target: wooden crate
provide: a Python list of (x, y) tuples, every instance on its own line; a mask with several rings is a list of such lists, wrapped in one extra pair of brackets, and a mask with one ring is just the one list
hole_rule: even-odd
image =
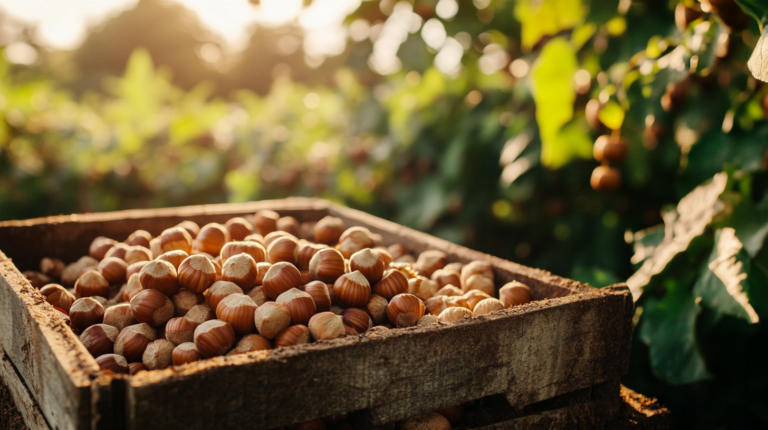
[[(30, 417), (38, 410), (48, 427), (62, 429), (109, 428), (119, 429), (224, 428), (272, 428), (324, 416), (360, 411), (371, 425), (379, 425), (438, 408), (501, 393), (515, 409), (615, 380), (627, 371), (631, 339), (633, 304), (629, 290), (624, 283), (598, 290), (561, 277), (486, 255), (369, 215), (317, 199), (293, 198), (273, 201), (63, 216), (0, 223), (0, 346), (5, 357), (3, 371), (15, 373), (29, 396)], [(386, 244), (402, 242), (417, 253), (432, 248), (446, 251), (450, 261), (486, 260), (493, 265), (498, 287), (515, 279), (530, 286), (537, 301), (491, 315), (455, 323), (393, 330), (385, 335), (370, 334), (245, 355), (220, 357), (166, 370), (143, 373), (133, 377), (110, 377), (100, 374), (94, 360), (39, 293), (24, 278), (18, 269), (34, 269), (43, 256), (58, 257), (69, 263), (86, 254), (92, 238), (102, 235), (120, 240), (139, 228), (155, 235), (187, 218), (202, 225), (252, 213), (261, 209), (271, 209), (302, 221), (317, 220), (328, 214), (342, 218), (348, 226), (361, 225), (382, 236)]]

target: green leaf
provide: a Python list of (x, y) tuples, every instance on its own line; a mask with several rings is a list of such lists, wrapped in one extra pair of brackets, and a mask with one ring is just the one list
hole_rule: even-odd
[(522, 24), (521, 44), (524, 51), (528, 51), (544, 36), (557, 34), (563, 30), (573, 28), (582, 23), (584, 19), (584, 11), (581, 0), (518, 0), (514, 12), (515, 16)]
[(767, 24), (768, 24), (768, 4), (763, 0), (736, 0), (736, 3), (748, 14), (753, 16), (758, 22), (761, 26)]
[(600, 120), (604, 125), (613, 130), (617, 130), (621, 128), (626, 114), (619, 104), (614, 101), (609, 101), (599, 112), (598, 116)]
[(754, 257), (762, 249), (765, 238), (768, 233), (768, 195), (758, 205), (754, 205), (749, 202), (742, 201), (734, 205), (731, 213), (727, 220), (723, 222), (723, 226), (731, 227), (735, 229), (737, 238), (743, 245), (743, 247), (750, 257)]
[(668, 290), (666, 297), (659, 299), (654, 297), (649, 299), (643, 308), (642, 319), (639, 332), (640, 339), (649, 346), (651, 364), (654, 374), (665, 381), (675, 384), (681, 384), (690, 383), (707, 379), (711, 377), (707, 369), (698, 347), (695, 336), (695, 326), (697, 317), (701, 310), (695, 299), (684, 286), (677, 286)]
[(634, 253), (631, 259), (631, 264), (640, 264), (652, 256), (657, 246), (663, 241), (665, 234), (664, 225), (658, 225), (634, 233), (632, 240)]

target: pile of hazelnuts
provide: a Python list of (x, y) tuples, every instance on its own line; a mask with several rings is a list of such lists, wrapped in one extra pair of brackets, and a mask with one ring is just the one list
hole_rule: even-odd
[(43, 258), (39, 272), (24, 272), (30, 281), (65, 320), (103, 370), (120, 374), (134, 374), (146, 370), (162, 369), (222, 355), (234, 355), (420, 325), (448, 323), (487, 314), (532, 301), (531, 289), (518, 282), (510, 282), (495, 293), (493, 268), (486, 262), (449, 263), (444, 252), (430, 249), (414, 257), (402, 243), (382, 248), (380, 236), (363, 227), (346, 227), (344, 221), (330, 215), (317, 222), (300, 223), (294, 218), (263, 209), (249, 218), (235, 217), (223, 224), (211, 223), (201, 227), (187, 220), (155, 237), (140, 229), (121, 242), (101, 236), (92, 241), (88, 255), (68, 265), (57, 259)]

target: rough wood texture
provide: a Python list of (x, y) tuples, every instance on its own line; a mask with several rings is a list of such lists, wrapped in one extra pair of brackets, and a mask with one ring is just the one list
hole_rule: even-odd
[[(487, 260), (493, 264), (499, 286), (514, 279), (530, 285), (538, 302), (455, 324), (396, 330), (389, 334), (352, 337), (265, 352), (208, 360), (172, 369), (143, 373), (125, 381), (96, 379), (95, 362), (53, 314), (41, 296), (22, 279), (20, 273), (0, 253), (0, 291), (4, 312), (0, 316), (0, 327), (15, 327), (13, 339), (0, 335), (0, 342), (9, 354), (47, 419), (61, 428), (217, 428), (225, 426), (269, 428), (335, 414), (364, 410), (373, 425), (396, 421), (418, 413), (494, 394), (503, 394), (513, 406), (520, 407), (615, 379), (626, 372), (631, 338), (632, 297), (624, 284), (597, 290), (563, 278), (488, 256), (374, 217), (320, 200), (300, 198), (233, 205), (220, 205), (54, 217), (0, 223), (0, 249), (6, 249), (20, 268), (34, 268), (45, 255), (72, 261), (85, 254), (92, 239), (101, 235), (121, 240), (139, 228), (155, 234), (188, 218), (202, 225), (252, 213), (260, 209), (272, 209), (301, 221), (317, 220), (328, 214), (343, 218), (348, 226), (361, 225), (381, 234), (386, 244), (402, 242), (417, 252), (430, 248), (445, 250), (451, 261)], [(23, 348), (35, 350), (32, 357)]]
[(0, 398), (0, 428), (8, 430), (21, 430), (25, 429), (36, 430), (51, 430), (37, 403), (31, 395), (28, 388), (21, 379), (13, 365), (0, 346), (0, 383), (4, 384), (8, 399)]

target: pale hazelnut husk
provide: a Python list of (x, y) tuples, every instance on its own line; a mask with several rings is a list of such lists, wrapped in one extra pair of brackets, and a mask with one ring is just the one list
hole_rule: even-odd
[(149, 343), (157, 339), (157, 335), (155, 330), (147, 324), (142, 323), (129, 326), (121, 330), (114, 345), (114, 352), (124, 357), (129, 362), (140, 362), (144, 352)]
[(431, 279), (437, 283), (439, 290), (449, 285), (456, 286), (461, 286), (461, 281), (460, 272), (455, 270), (442, 268), (437, 270), (432, 273)]
[(349, 265), (350, 271), (358, 271), (366, 277), (366, 278), (371, 286), (381, 279), (384, 273), (386, 265), (378, 253), (368, 248), (367, 248), (353, 254), (349, 260)]
[(205, 296), (200, 293), (195, 293), (187, 289), (180, 289), (177, 293), (170, 297), (174, 305), (174, 316), (177, 317), (184, 316), (193, 306), (206, 303)]
[(189, 234), (192, 239), (196, 238), (200, 231), (199, 225), (193, 221), (189, 220), (184, 220), (175, 227), (179, 227), (185, 230)]
[(128, 326), (136, 324), (137, 322), (134, 317), (129, 303), (123, 303), (107, 308), (104, 312), (103, 323), (115, 327), (119, 331)]
[(137, 230), (130, 234), (124, 243), (130, 246), (142, 246), (149, 249), (151, 241), (153, 237), (150, 233), (144, 230)]
[(292, 264), (288, 262), (279, 262), (271, 265), (264, 277), (262, 284), (264, 292), (270, 299), (275, 300), (282, 293), (292, 288), (299, 288), (301, 285), (301, 274), (297, 268)]
[(254, 302), (258, 306), (260, 306), (270, 300), (269, 299), (264, 292), (262, 286), (257, 286), (252, 289), (246, 293)]
[(310, 320), (308, 326), (313, 339), (317, 341), (334, 339), (346, 335), (346, 333), (342, 317), (331, 312), (322, 312), (314, 315)]
[(140, 273), (135, 273), (130, 276), (124, 289), (123, 290), (123, 301), (128, 302), (140, 292), (144, 290), (140, 282)]
[(76, 297), (68, 292), (63, 286), (56, 284), (48, 284), (40, 289), (39, 292), (46, 297), (46, 301), (55, 307), (57, 307), (68, 313), (72, 305), (76, 299)]
[(176, 270), (171, 263), (163, 260), (155, 260), (147, 263), (141, 270), (139, 274), (139, 278), (141, 285), (144, 290), (157, 290), (167, 296), (175, 294), (179, 289)]
[(332, 305), (332, 301), (327, 284), (321, 281), (312, 281), (299, 288), (303, 291), (310, 295), (314, 301), (316, 310), (316, 312), (325, 312), (330, 310)]
[(326, 216), (315, 224), (313, 232), (315, 242), (328, 245), (335, 245), (339, 240), (339, 239), (346, 229), (344, 222), (339, 218), (330, 216)]
[(345, 308), (339, 305), (335, 304), (333, 305), (332, 306), (330, 312), (331, 312), (337, 315), (341, 315), (345, 309)]
[(160, 248), (163, 253), (175, 250), (180, 250), (189, 254), (192, 252), (193, 244), (193, 238), (185, 228), (176, 226), (163, 231), (160, 237)]
[(388, 300), (383, 297), (376, 294), (372, 294), (369, 299), (369, 300), (363, 308), (371, 318), (374, 325), (378, 325), (383, 324), (387, 322), (386, 308), (388, 304)]
[(189, 254), (182, 250), (175, 250), (160, 254), (156, 259), (166, 261), (173, 265), (177, 272), (182, 262), (189, 257)]
[(274, 302), (267, 302), (257, 308), (254, 314), (254, 320), (257, 331), (263, 336), (269, 339), (273, 339), (281, 332), (291, 325), (291, 316), (289, 311), (285, 305)]
[(375, 242), (372, 234), (367, 228), (355, 226), (348, 229), (342, 234), (335, 248), (340, 251), (344, 258), (349, 258), (354, 253), (366, 248), (371, 248), (375, 246)]
[(147, 370), (146, 366), (142, 363), (138, 362), (134, 363), (129, 363), (128, 366), (130, 374), (131, 375), (135, 375), (143, 371), (147, 371)]
[(381, 296), (388, 300), (399, 294), (406, 293), (409, 287), (408, 279), (401, 271), (394, 269), (390, 269), (384, 273), (383, 277), (372, 288), (373, 293)]
[(493, 283), (495, 279), (492, 266), (488, 263), (483, 261), (474, 261), (465, 265), (461, 270), (461, 276), (462, 286), (464, 286), (469, 278), (474, 274), (478, 274), (483, 276), (487, 278)]
[(261, 285), (263, 284), (263, 280), (272, 264), (268, 262), (259, 262), (261, 263), (257, 263), (257, 273), (256, 284), (254, 285)]
[(245, 219), (241, 217), (235, 217), (230, 219), (226, 222), (224, 226), (228, 232), (231, 240), (236, 241), (241, 241), (245, 239), (249, 235), (253, 234), (253, 225)]
[(311, 317), (316, 313), (316, 305), (313, 297), (309, 294), (296, 288), (293, 288), (279, 295), (276, 300), (276, 303), (283, 304), (288, 310), (291, 316), (291, 324), (295, 325), (299, 324), (306, 325)]
[(499, 291), (499, 298), (505, 307), (511, 307), (528, 303), (533, 300), (533, 295), (529, 287), (526, 285), (517, 281), (513, 281), (504, 285)]
[(441, 323), (450, 323), (462, 320), (468, 318), (472, 318), (472, 311), (466, 308), (462, 307), (449, 307), (441, 312), (438, 318)]
[(132, 298), (130, 302), (131, 310), (134, 317), (138, 322), (148, 324), (152, 326), (160, 326), (174, 316), (174, 307), (172, 302), (168, 297), (158, 290), (151, 289), (147, 289), (142, 291)]
[(234, 283), (240, 287), (243, 291), (247, 292), (255, 286), (258, 274), (257, 263), (250, 254), (242, 253), (227, 259), (222, 268), (221, 276), (222, 280)]
[(22, 273), (33, 287), (38, 289), (52, 282), (51, 278), (44, 274), (36, 271), (25, 271)]
[(429, 412), (424, 414), (411, 417), (397, 424), (396, 430), (451, 430), (451, 423), (443, 416), (434, 412)]
[(130, 371), (128, 365), (128, 361), (123, 357), (117, 354), (105, 354), (96, 358), (96, 362), (101, 370), (109, 371), (118, 374), (129, 374)]
[(156, 370), (168, 368), (172, 363), (172, 353), (176, 346), (174, 343), (166, 339), (158, 339), (149, 343), (142, 356), (142, 362), (148, 370)]
[(470, 290), (462, 296), (467, 301), (467, 305), (470, 310), (474, 310), (476, 305), (485, 299), (493, 297), (492, 296), (482, 291), (478, 290)]
[(265, 236), (268, 234), (277, 230), (277, 222), (280, 217), (279, 213), (269, 210), (260, 210), (253, 215), (253, 225), (256, 233)]
[(423, 300), (433, 297), (437, 291), (437, 283), (423, 276), (419, 276), (408, 280), (408, 293), (416, 296)]
[(61, 285), (67, 288), (73, 287), (85, 268), (98, 265), (98, 260), (88, 256), (84, 256), (74, 263), (68, 265), (62, 270), (61, 277)]
[(431, 314), (436, 316), (440, 314), (444, 310), (449, 307), (450, 307), (447, 301), (448, 296), (435, 296), (431, 298), (424, 301), (425, 305), (425, 309), (426, 313)]
[(147, 261), (141, 261), (127, 266), (126, 272), (126, 276), (125, 280), (126, 282), (130, 279), (133, 274), (138, 274), (140, 273), (142, 268), (149, 262)]
[(102, 305), (92, 297), (86, 297), (75, 300), (71, 306), (69, 312), (69, 316), (72, 328), (77, 332), (80, 332), (92, 325), (101, 323), (103, 322), (104, 310)]
[(172, 362), (174, 366), (179, 366), (185, 364), (191, 363), (203, 359), (202, 355), (201, 355), (196, 346), (193, 342), (186, 342), (176, 346), (172, 353)]
[(267, 248), (267, 254), (271, 263), (284, 262), (288, 262), (295, 265), (298, 264), (299, 250), (298, 240), (291, 236), (284, 236), (276, 239), (269, 244)]
[(300, 226), (298, 222), (294, 217), (290, 216), (285, 216), (278, 219), (277, 224), (277, 229), (280, 231), (284, 231), (289, 233), (297, 237), (300, 233)]
[(447, 307), (463, 307), (471, 310), (469, 306), (468, 300), (463, 296), (452, 296), (450, 297), (446, 297), (445, 300)]
[(368, 301), (371, 294), (371, 289), (367, 279), (358, 271), (354, 271), (343, 275), (337, 279), (333, 286), (335, 299), (344, 307), (363, 307)]
[(345, 263), (343, 255), (338, 251), (332, 248), (324, 248), (316, 252), (311, 259), (309, 265), (309, 271), (310, 275), (313, 279), (328, 283), (332, 283), (345, 273)]
[(232, 294), (243, 294), (243, 290), (234, 283), (226, 281), (216, 281), (210, 288), (205, 291), (205, 294), (208, 306), (215, 312), (216, 309), (221, 300)]
[(319, 244), (315, 244), (308, 242), (304, 240), (300, 240), (299, 243), (298, 264), (297, 267), (301, 270), (309, 270), (309, 265), (312, 258), (319, 250), (327, 248), (327, 245)]
[(254, 330), (254, 316), (257, 306), (250, 297), (243, 294), (236, 293), (227, 296), (219, 302), (215, 311), (217, 318), (230, 324), (234, 330), (237, 336), (243, 336)]
[(96, 358), (102, 355), (112, 353), (114, 344), (119, 332), (115, 327), (104, 324), (95, 324), (85, 329), (79, 337), (80, 341), (94, 358)]
[(40, 266), (40, 271), (44, 274), (54, 279), (58, 279), (61, 275), (61, 273), (65, 266), (62, 260), (55, 258), (44, 257), (46, 258), (41, 259)]
[(435, 294), (436, 297), (441, 295), (446, 296), (459, 296), (464, 295), (464, 292), (459, 288), (451, 284), (449, 284), (439, 289)]
[(431, 278), (431, 276), (435, 271), (443, 268), (447, 263), (447, 255), (441, 251), (432, 249), (422, 252), (419, 256), (415, 264), (415, 268), (421, 276)]
[(177, 317), (169, 320), (165, 327), (165, 338), (177, 345), (187, 342), (192, 342), (194, 337), (194, 333), (196, 329), (200, 324), (185, 317)]
[(128, 265), (133, 264), (137, 262), (144, 261), (150, 261), (154, 258), (151, 252), (148, 248), (138, 245), (134, 246), (130, 246), (126, 251), (124, 260)]
[(198, 254), (190, 256), (183, 261), (179, 267), (178, 276), (178, 283), (183, 287), (195, 293), (203, 293), (215, 283), (217, 278), (216, 268), (214, 262), (207, 257), (201, 254)]
[(462, 289), (465, 293), (474, 290), (479, 290), (491, 296), (495, 296), (495, 287), (493, 281), (481, 274), (472, 274), (464, 283)]
[(414, 326), (420, 318), (424, 315), (425, 309), (425, 305), (423, 301), (414, 295), (405, 293), (406, 294), (400, 294), (392, 298), (387, 308), (387, 316), (390, 322), (399, 327), (407, 327)]
[(346, 308), (342, 314), (343, 322), (351, 326), (359, 333), (363, 333), (374, 326), (371, 318), (364, 310), (357, 308)]
[(89, 256), (97, 260), (105, 259), (105, 254), (114, 246), (118, 243), (115, 240), (100, 236), (94, 239), (89, 247)]
[(108, 280), (100, 273), (94, 270), (92, 270), (85, 273), (76, 280), (75, 287), (75, 294), (77, 298), (100, 296), (105, 298), (109, 296), (110, 288)]
[(119, 258), (124, 260), (127, 252), (131, 246), (123, 243), (118, 243), (108, 250), (104, 256), (104, 258), (114, 257)]
[(417, 322), (416, 326), (421, 326), (435, 324), (439, 322), (439, 318), (437, 316), (430, 314), (426, 314), (420, 318)]
[(222, 249), (220, 254), (221, 258), (224, 263), (231, 257), (243, 253), (250, 255), (256, 263), (266, 262), (267, 255), (266, 250), (260, 243), (249, 241), (228, 242)]
[(243, 337), (231, 351), (226, 354), (228, 356), (240, 354), (244, 354), (249, 352), (274, 349), (273, 348), (272, 342), (263, 336), (256, 334), (248, 334)]
[(185, 316), (186, 318), (199, 324), (215, 319), (215, 313), (209, 306), (204, 304), (194, 306), (189, 310)]
[(489, 297), (482, 300), (474, 306), (473, 312), (473, 316), (477, 316), (490, 314), (496, 311), (501, 310), (506, 308), (502, 302), (498, 299)]
[(110, 257), (102, 260), (98, 265), (98, 270), (107, 281), (112, 284), (121, 283), (126, 280), (127, 264), (124, 260), (114, 257)]
[(294, 325), (287, 328), (277, 335), (274, 342), (275, 348), (287, 346), (299, 345), (302, 344), (309, 343), (310, 339), (310, 331), (306, 325)]
[(193, 249), (197, 251), (204, 252), (214, 256), (218, 255), (225, 244), (230, 241), (230, 235), (226, 228), (217, 223), (209, 223), (201, 228), (197, 236), (193, 242)]
[(194, 337), (194, 342), (201, 355), (206, 358), (210, 358), (223, 355), (234, 345), (235, 333), (231, 325), (223, 321), (217, 320), (211, 320), (202, 324), (195, 330)]

